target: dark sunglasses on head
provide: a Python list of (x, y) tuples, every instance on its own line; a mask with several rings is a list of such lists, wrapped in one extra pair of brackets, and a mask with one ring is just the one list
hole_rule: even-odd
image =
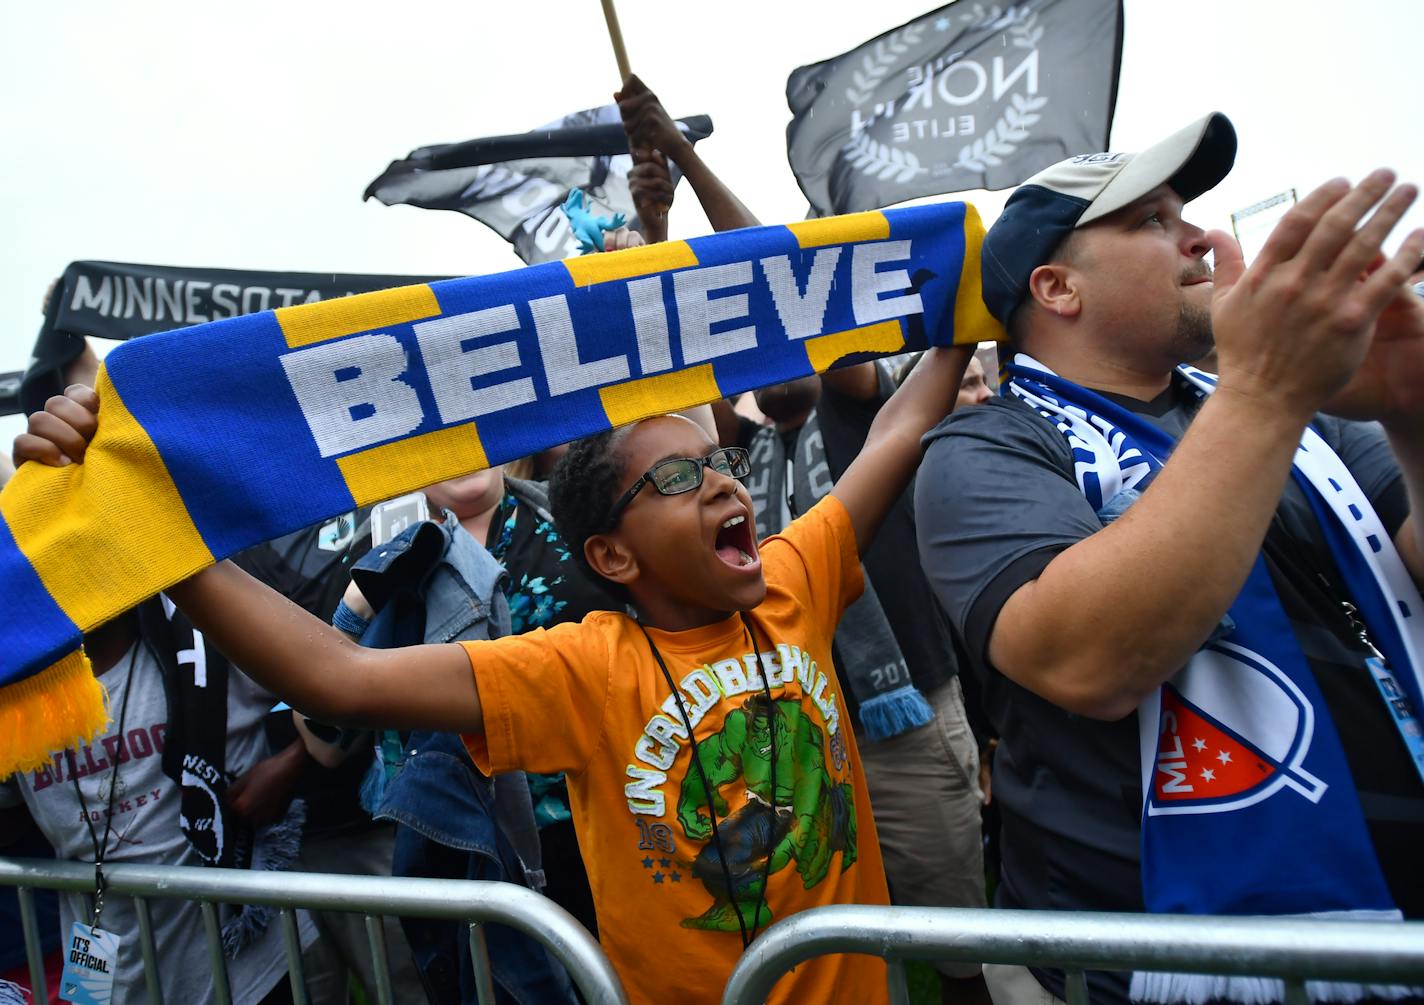
[(744, 447), (729, 447), (716, 450), (701, 458), (673, 458), (661, 462), (644, 473), (614, 504), (609, 514), (609, 527), (614, 526), (626, 508), (646, 485), (650, 484), (662, 495), (676, 495), (698, 489), (702, 485), (705, 468), (711, 468), (721, 474), (738, 479), (746, 477), (750, 472), (749, 453)]

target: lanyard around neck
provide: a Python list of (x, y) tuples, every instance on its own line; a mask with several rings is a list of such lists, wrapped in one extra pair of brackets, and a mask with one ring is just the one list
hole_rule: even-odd
[[(94, 854), (95, 870), (95, 907), (91, 929), (98, 929), (106, 885), (102, 870), (113, 825), (113, 811), (118, 780), (120, 759), (118, 753), (120, 747), (116, 746), (110, 775), (104, 835), (101, 843), (90, 815), (89, 808), (75, 773), (71, 770), (70, 777), (90, 836)], [(129, 701), (135, 686), (134, 672), (139, 648), (145, 644), (139, 635), (133, 643), (126, 675), (124, 698), (121, 703), (118, 733), (120, 746), (125, 742), (124, 737)]]
[[(639, 621), (639, 627), (658, 666), (675, 700), (689, 738), (692, 764), (702, 784), (712, 831), (712, 843), (716, 851), (727, 890), (728, 901), (737, 918), (744, 949), (748, 947), (757, 934), (761, 909), (765, 903), (770, 872), (771, 848), (767, 849), (761, 887), (754, 911), (750, 933), (737, 900), (729, 866), (724, 853), (714, 801), (714, 790), (710, 785), (701, 758), (692, 722), (681, 693), (675, 685), (665, 662), (646, 627)], [(773, 824), (776, 818), (777, 772), (777, 751), (774, 707), (767, 672), (762, 667), (763, 693), (766, 701), (765, 712), (770, 743), (770, 810)], [(760, 665), (760, 653), (753, 626), (744, 611), (740, 616), (753, 651), (753, 657)], [(769, 832), (774, 833), (774, 825)]]

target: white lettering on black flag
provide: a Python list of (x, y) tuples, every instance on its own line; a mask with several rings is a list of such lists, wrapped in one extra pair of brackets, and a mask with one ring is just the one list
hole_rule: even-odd
[(958, 1), (903, 25), (837, 57), (792, 71), (786, 94), (794, 119), (788, 127), (788, 158), (816, 216), (865, 211), (932, 194), (1012, 187), (1058, 159), (1107, 148), (1121, 56), (1122, 0), (1038, 0), (1006, 5)]

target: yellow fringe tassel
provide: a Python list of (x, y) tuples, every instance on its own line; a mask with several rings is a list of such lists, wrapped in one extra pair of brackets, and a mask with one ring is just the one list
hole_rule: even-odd
[(0, 780), (17, 771), (34, 770), (47, 764), (53, 752), (77, 747), (94, 739), (109, 723), (107, 692), (93, 674), (89, 660), (82, 650), (76, 650), (40, 673), (0, 688)]

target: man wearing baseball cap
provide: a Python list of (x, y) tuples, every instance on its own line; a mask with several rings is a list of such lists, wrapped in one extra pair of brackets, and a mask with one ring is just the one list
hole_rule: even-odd
[[(1003, 819), (1001, 907), (1219, 914), (1424, 918), (1424, 746), (1418, 734), (1424, 661), (1424, 564), (1413, 514), (1424, 512), (1424, 304), (1405, 283), (1424, 246), (1424, 232), (1411, 233), (1392, 257), (1381, 246), (1418, 193), (1386, 172), (1323, 184), (1285, 216), (1249, 270), (1228, 234), (1203, 231), (1183, 218), (1183, 205), (1223, 180), (1235, 160), (1236, 134), (1227, 117), (1213, 113), (1139, 154), (1100, 153), (1070, 158), (1039, 173), (1013, 193), (982, 247), (983, 300), (1009, 330), (1008, 377), (1001, 397), (947, 419), (929, 435), (916, 493), (921, 556), (935, 593), (961, 638), (1000, 737), (992, 788)], [(1258, 1000), (1234, 978), (1142, 973), (1089, 975), (1093, 1002)], [(1061, 972), (986, 966), (996, 1002), (1050, 1002), (1066, 996)], [(1216, 345), (1219, 376), (1189, 367)]]

